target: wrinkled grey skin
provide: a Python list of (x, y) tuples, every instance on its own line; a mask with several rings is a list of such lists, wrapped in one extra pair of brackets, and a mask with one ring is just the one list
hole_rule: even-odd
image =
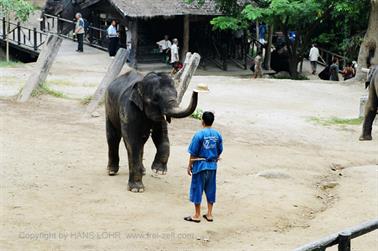
[(372, 140), (372, 135), (371, 137), (372, 129), (372, 125), (376, 116), (377, 111), (378, 107), (378, 66), (376, 65), (377, 66), (373, 66), (369, 73), (368, 80), (369, 83), (370, 81), (369, 88), (369, 94), (367, 103), (365, 109), (365, 115), (363, 125), (362, 136), (361, 134), (360, 140)]
[(177, 92), (174, 86), (174, 82), (168, 75), (160, 73), (150, 73), (143, 77), (135, 71), (132, 71), (119, 77), (110, 84), (107, 90), (105, 98), (106, 118), (106, 131), (108, 146), (108, 174), (112, 176), (118, 173), (119, 167), (119, 145), (122, 137), (127, 150), (129, 167), (129, 176), (128, 189), (133, 192), (144, 192), (144, 186), (142, 182), (142, 177), (145, 173), (145, 169), (142, 162), (144, 145), (151, 134), (152, 138), (157, 150), (152, 166), (152, 170), (161, 174), (165, 174), (167, 170), (167, 166), (170, 150), (168, 134), (167, 122), (170, 122), (170, 118), (181, 118), (189, 116), (193, 113), (197, 105), (198, 93), (193, 92), (191, 101), (188, 107), (185, 109), (180, 108), (177, 103)]

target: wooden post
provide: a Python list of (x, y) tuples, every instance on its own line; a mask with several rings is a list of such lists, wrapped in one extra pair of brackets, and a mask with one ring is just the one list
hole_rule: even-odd
[(6, 30), (6, 19), (7, 18), (3, 17), (2, 22), (3, 36), (4, 41), (6, 38), (7, 33)]
[(96, 90), (93, 96), (93, 97), (87, 107), (86, 112), (88, 114), (92, 114), (96, 109), (102, 100), (104, 96), (106, 89), (111, 82), (116, 78), (122, 69), (126, 61), (127, 57), (127, 50), (123, 48), (120, 48), (117, 52), (117, 53), (115, 57), (109, 66), (107, 72), (99, 85)]
[(338, 251), (351, 251), (351, 232), (349, 231), (345, 231), (347, 232), (341, 232), (338, 237), (339, 239)]
[(185, 15), (184, 18), (183, 36), (183, 46), (181, 56), (182, 60), (186, 54), (189, 50), (190, 32), (190, 17), (189, 15)]
[(21, 29), (20, 22), (17, 22), (17, 42), (19, 46), (21, 43)]
[(33, 28), (33, 47), (36, 52), (38, 48), (37, 43), (37, 29), (35, 28)]
[(17, 99), (18, 102), (26, 102), (30, 97), (33, 91), (38, 85), (43, 83), (46, 79), (50, 69), (54, 61), (59, 50), (60, 46), (62, 42), (62, 38), (53, 35), (49, 35), (46, 40), (45, 44), (42, 50), (39, 55), (36, 65), (35, 69), (30, 76)]
[(135, 19), (129, 21), (129, 28), (131, 31), (131, 43), (130, 62), (130, 66), (134, 68), (137, 68), (137, 53), (138, 47), (137, 49), (138, 43), (138, 21)]
[(201, 58), (199, 54), (197, 53), (192, 54), (188, 52), (185, 61), (184, 66), (177, 74), (174, 79), (175, 81), (175, 86), (178, 94), (177, 99), (178, 103), (180, 104), (185, 93), (189, 85), (191, 79), (196, 70), (199, 65), (200, 61)]

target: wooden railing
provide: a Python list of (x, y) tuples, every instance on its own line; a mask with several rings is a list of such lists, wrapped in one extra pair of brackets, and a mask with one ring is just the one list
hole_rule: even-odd
[(332, 246), (338, 245), (338, 251), (351, 251), (351, 240), (365, 234), (378, 229), (378, 219), (366, 222), (359, 225), (335, 234), (329, 236), (323, 239), (307, 244), (296, 249), (293, 251), (324, 251), (328, 248)]
[[(53, 33), (70, 40), (75, 40), (75, 36), (73, 35), (75, 32), (75, 27), (76, 21), (66, 19), (59, 16), (55, 16), (47, 14), (42, 15), (41, 27), (41, 31), (42, 30), (49, 33)], [(107, 33), (106, 30), (91, 26), (86, 27), (84, 43), (93, 47), (103, 50), (107, 50), (108, 45), (108, 41), (106, 37)]]
[(29, 28), (21, 25), (20, 22), (8, 22), (5, 17), (1, 18), (0, 33), (0, 37), (4, 42), (8, 38), (9, 42), (18, 46), (37, 52), (44, 43), (47, 36), (47, 34), (43, 32), (39, 31), (35, 28)]
[(318, 62), (320, 64), (326, 66), (332, 63), (332, 59), (336, 57), (339, 61), (339, 65), (341, 66), (345, 66), (348, 62), (348, 58), (332, 52), (328, 50), (322, 48), (318, 48), (319, 50), (320, 56)]

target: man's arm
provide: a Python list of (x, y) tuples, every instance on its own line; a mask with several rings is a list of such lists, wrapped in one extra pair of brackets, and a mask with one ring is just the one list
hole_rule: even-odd
[(192, 168), (194, 161), (194, 160), (196, 157), (192, 155), (190, 155), (189, 160), (189, 162), (187, 170), (188, 175), (191, 176), (192, 174)]

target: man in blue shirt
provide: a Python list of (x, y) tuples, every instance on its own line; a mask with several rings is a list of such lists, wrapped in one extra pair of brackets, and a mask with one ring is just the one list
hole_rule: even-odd
[(109, 47), (108, 52), (109, 50), (109, 56), (113, 58), (116, 54), (118, 49), (119, 38), (119, 34), (117, 30), (117, 25), (116, 20), (112, 20), (111, 24), (108, 28), (107, 31), (107, 35), (109, 39)]
[(200, 209), (203, 192), (205, 192), (207, 200), (208, 210), (207, 214), (202, 215), (207, 221), (211, 222), (213, 221), (212, 210), (216, 195), (216, 175), (217, 163), (223, 150), (222, 140), (223, 141), (221, 134), (216, 130), (211, 127), (214, 121), (214, 114), (211, 112), (204, 112), (202, 118), (202, 123), (203, 129), (197, 132), (194, 136), (188, 150), (190, 155), (188, 169), (187, 171), (189, 176), (192, 176), (190, 191), (190, 201), (194, 203), (195, 207), (195, 212), (194, 216), (190, 216), (183, 218), (187, 221), (190, 221), (198, 223), (200, 222)]

